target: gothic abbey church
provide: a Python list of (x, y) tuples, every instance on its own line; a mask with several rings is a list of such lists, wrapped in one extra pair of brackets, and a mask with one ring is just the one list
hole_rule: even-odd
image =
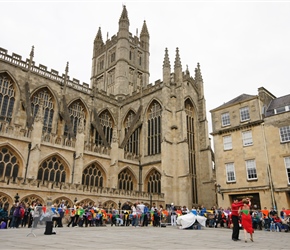
[(194, 205), (203, 205), (209, 208), (216, 204), (215, 175), (213, 168), (213, 155), (210, 144), (202, 75), (198, 64), (192, 77), (188, 69), (182, 71), (179, 49), (176, 49), (173, 71), (166, 48), (163, 63), (163, 79), (149, 85), (149, 44), (149, 33), (145, 20), (139, 36), (132, 36), (129, 30), (129, 21), (127, 9), (123, 6), (117, 34), (104, 42), (100, 28), (97, 33), (93, 45), (92, 69), (90, 85), (69, 77), (69, 64), (63, 74), (34, 62), (34, 47), (25, 61), (20, 55), (13, 53), (9, 55), (7, 50), (0, 48), (0, 203), (13, 203), (16, 195), (20, 201), (29, 202), (38, 199), (45, 205), (49, 199), (54, 204), (64, 200), (71, 205), (75, 202), (85, 202), (108, 208), (118, 208), (126, 202), (133, 203), (142, 201), (146, 204), (166, 205), (172, 203), (190, 208)]

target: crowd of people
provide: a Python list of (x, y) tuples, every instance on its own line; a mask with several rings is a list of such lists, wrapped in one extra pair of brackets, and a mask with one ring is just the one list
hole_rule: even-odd
[(142, 202), (136, 202), (134, 205), (127, 202), (119, 209), (107, 209), (99, 207), (95, 204), (77, 203), (70, 207), (63, 201), (59, 204), (53, 204), (49, 209), (37, 200), (31, 204), (25, 204), (22, 202), (15, 203), (9, 210), (8, 204), (0, 206), (0, 229), (26, 227), (30, 228), (37, 226), (38, 222), (49, 221), (53, 221), (53, 227), (63, 227), (64, 225), (68, 227), (86, 227), (110, 225), (113, 226), (122, 226), (145, 227), (151, 225), (155, 227), (166, 225), (177, 226), (176, 222), (178, 217), (190, 213), (206, 217), (206, 226), (216, 228), (222, 227), (227, 228), (233, 228), (232, 240), (236, 241), (239, 240), (239, 231), (242, 227), (245, 233), (245, 240), (247, 243), (247, 233), (250, 233), (250, 240), (253, 241), (253, 230), (257, 229), (275, 232), (289, 231), (290, 219), (290, 213), (284, 208), (279, 212), (271, 208), (269, 211), (266, 207), (263, 209), (259, 209), (254, 205), (252, 206), (249, 199), (245, 199), (241, 201), (235, 200), (230, 208), (224, 209), (213, 206), (211, 209), (207, 209), (202, 205), (198, 207), (193, 207), (190, 209), (185, 206), (176, 206), (172, 203), (164, 209), (162, 205), (157, 206), (154, 202), (150, 208)]

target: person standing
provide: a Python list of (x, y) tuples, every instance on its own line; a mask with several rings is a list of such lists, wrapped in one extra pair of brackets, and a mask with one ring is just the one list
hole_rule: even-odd
[(132, 216), (132, 226), (133, 226), (137, 227), (138, 225), (138, 220), (136, 208), (136, 204), (134, 204), (131, 206)]
[(124, 224), (125, 226), (129, 226), (130, 223), (129, 216), (131, 209), (131, 207), (127, 201), (122, 207), (123, 215)]
[(144, 213), (143, 222), (142, 226), (146, 226), (147, 228), (148, 224), (148, 219), (149, 213), (149, 209), (146, 204), (144, 207)]
[(244, 232), (245, 243), (246, 241), (247, 243), (247, 233), (250, 233), (250, 239), (253, 243), (253, 233), (254, 231), (252, 225), (252, 218), (250, 214), (250, 204), (249, 199), (243, 199), (243, 206), (239, 208), (239, 213), (241, 216), (241, 221)]
[(74, 205), (73, 204), (72, 208), (68, 208), (69, 210), (70, 221), (69, 222), (67, 225), (68, 228), (70, 226), (71, 224), (73, 228), (75, 225), (75, 220), (76, 210), (76, 206)]
[(170, 211), (171, 217), (171, 226), (176, 226), (176, 217), (177, 217), (176, 213), (176, 209), (174, 205), (174, 203), (171, 203)]
[(8, 217), (8, 208), (9, 204), (5, 204), (3, 208), (0, 208), (0, 229), (7, 229)]
[(239, 208), (243, 206), (243, 201), (239, 201), (239, 200), (235, 198), (232, 204), (231, 209), (231, 217), (233, 225), (232, 238), (233, 241), (239, 241)]
[(138, 210), (140, 214), (139, 223), (140, 226), (143, 226), (144, 216), (144, 209), (145, 205), (144, 204), (142, 200), (141, 203), (138, 203), (137, 208), (137, 213), (139, 217)]

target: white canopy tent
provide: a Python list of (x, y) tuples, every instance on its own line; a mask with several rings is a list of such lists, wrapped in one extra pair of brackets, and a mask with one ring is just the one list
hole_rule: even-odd
[(178, 216), (177, 220), (177, 224), (180, 225), (180, 229), (185, 229), (190, 227), (197, 221), (200, 225), (204, 227), (206, 226), (206, 222), (207, 218), (203, 216), (195, 215), (191, 212), (187, 214), (186, 215)]

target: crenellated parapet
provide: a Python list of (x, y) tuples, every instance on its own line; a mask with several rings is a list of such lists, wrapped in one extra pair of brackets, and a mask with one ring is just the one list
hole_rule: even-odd
[[(53, 69), (49, 70), (48, 72), (47, 66), (40, 64), (36, 67), (34, 60), (31, 65), (31, 72), (35, 74), (49, 79), (59, 83), (61, 85), (65, 84), (64, 83), (64, 74), (59, 76), (59, 72)], [(27, 70), (29, 69), (29, 61), (30, 59), (23, 60), (21, 56), (15, 53), (12, 53), (12, 55), (9, 55), (7, 50), (0, 47), (0, 60), (7, 62), (22, 69)], [(70, 81), (69, 76), (67, 76), (67, 87), (69, 87), (77, 90), (84, 93), (91, 94), (91, 89), (89, 88), (89, 84), (86, 83), (80, 84), (79, 80), (78, 80), (74, 78)]]
[(161, 202), (164, 201), (164, 193), (149, 193), (141, 191), (119, 189), (107, 187), (100, 187), (85, 185), (78, 183), (66, 183), (50, 181), (43, 181), (36, 179), (33, 177), (27, 178), (25, 184), (22, 177), (18, 177), (16, 178), (4, 176), (0, 181), (0, 188), (5, 185), (7, 188), (7, 186), (11, 189), (25, 188), (27, 194), (29, 190), (32, 192), (40, 191), (41, 192), (52, 192), (59, 195), (64, 193), (68, 194), (72, 194), (75, 196), (82, 196), (86, 195), (88, 196), (93, 195), (94, 197), (98, 195), (98, 199), (104, 197), (106, 200), (111, 199), (121, 199), (123, 198), (135, 200), (142, 199), (149, 200), (150, 196), (155, 201), (157, 200)]
[(31, 138), (31, 130), (30, 130), (19, 125), (13, 125), (6, 121), (0, 121), (0, 135), (3, 137), (7, 137), (11, 138), (20, 139), (26, 140)]

